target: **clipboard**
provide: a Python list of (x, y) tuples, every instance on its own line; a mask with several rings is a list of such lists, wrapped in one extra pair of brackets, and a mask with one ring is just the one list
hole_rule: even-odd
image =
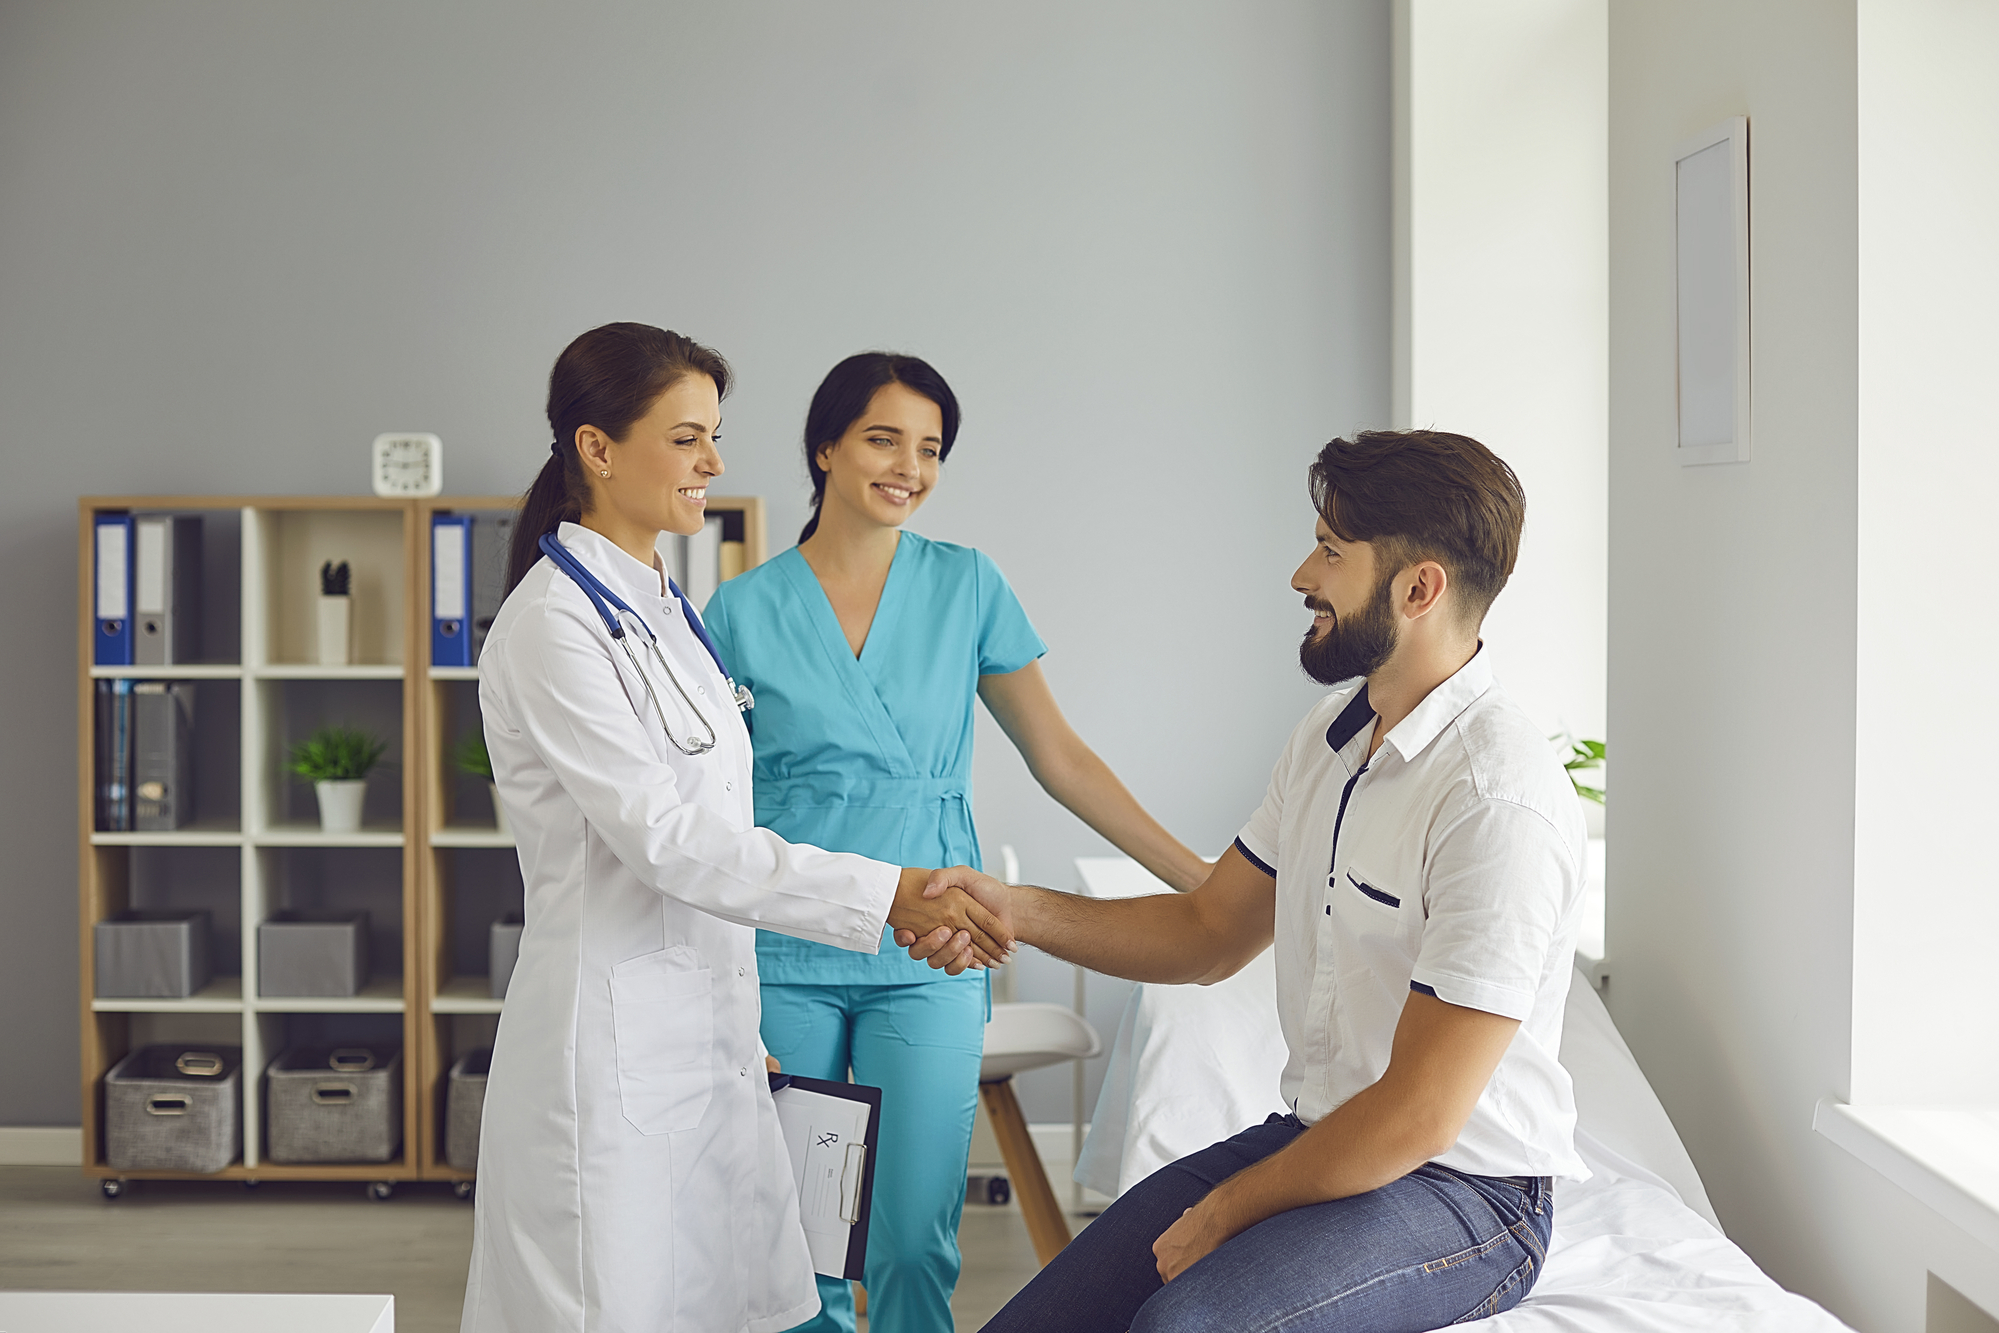
[(870, 1219), (880, 1125), (882, 1090), (874, 1087), (774, 1073), (768, 1076), (798, 1195), (800, 1214), (816, 1272), (826, 1277), (862, 1280)]

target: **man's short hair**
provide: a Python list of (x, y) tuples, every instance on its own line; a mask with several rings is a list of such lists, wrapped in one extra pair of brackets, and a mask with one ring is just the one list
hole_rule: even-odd
[(1514, 570), (1525, 513), (1524, 491), (1512, 469), (1482, 444), (1464, 435), (1428, 430), (1358, 432), (1352, 440), (1336, 439), (1326, 445), (1309, 470), (1310, 494), (1327, 527), (1342, 541), (1373, 543), (1379, 556), (1378, 569), (1383, 577), (1427, 558), (1444, 566), (1467, 624), (1477, 625)]

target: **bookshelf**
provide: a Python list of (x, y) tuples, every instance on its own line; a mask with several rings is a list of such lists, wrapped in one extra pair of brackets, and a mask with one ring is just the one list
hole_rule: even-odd
[[(488, 994), (483, 939), (492, 919), (522, 906), (519, 867), (483, 786), (455, 773), (457, 740), (478, 725), (478, 668), (429, 666), (430, 523), (434, 513), (512, 511), (517, 497), (440, 497), (418, 500), (336, 497), (98, 496), (79, 500), (78, 819), (84, 1170), (114, 1195), (126, 1179), (314, 1180), (363, 1182), (380, 1199), (403, 1180), (450, 1180), (467, 1193), (471, 1176), (445, 1166), (442, 1121), (448, 1069), (459, 1053), (492, 1042), (502, 1004)], [(243, 1154), (214, 1177), (109, 1167), (102, 1135), (104, 1075), (130, 1049), (164, 1041), (241, 1046)], [(203, 625), (198, 662), (165, 666), (93, 666), (94, 518), (101, 510), (203, 516)], [(296, 1166), (269, 1162), (263, 1150), (263, 1071), (290, 1042), (399, 1045), (404, 1055), (403, 1149), (391, 1163)], [(197, 819), (171, 832), (106, 832), (96, 828), (96, 682), (121, 679), (194, 683)], [(210, 909), (216, 977), (186, 999), (97, 998), (93, 927), (132, 906)], [(355, 997), (268, 997), (257, 994), (257, 925), (282, 908), (368, 909), (374, 974)], [(283, 772), (287, 747), (323, 722), (359, 723), (391, 742), (383, 763), (371, 774), (361, 830), (347, 835), (322, 832), (311, 790)], [(350, 666), (318, 665), (313, 611), (318, 567), (326, 560), (349, 562), (355, 603)], [(707, 508), (742, 535), (745, 569), (766, 556), (761, 499), (712, 497)]]

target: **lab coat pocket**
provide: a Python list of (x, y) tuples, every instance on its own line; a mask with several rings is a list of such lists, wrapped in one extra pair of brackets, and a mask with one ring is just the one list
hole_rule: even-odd
[(691, 1129), (698, 1124), (712, 1096), (714, 1076), (712, 974), (695, 949), (679, 946), (630, 959), (613, 966), (611, 981), (614, 1039), (622, 1111), (627, 1120), (644, 1134), (655, 1135)]

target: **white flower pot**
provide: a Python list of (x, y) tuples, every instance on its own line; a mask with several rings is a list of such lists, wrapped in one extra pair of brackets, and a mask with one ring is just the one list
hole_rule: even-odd
[(319, 806), (322, 831), (332, 834), (352, 834), (360, 831), (366, 788), (366, 779), (320, 781), (313, 783)]
[(350, 596), (323, 596), (318, 597), (317, 620), (318, 664), (342, 666), (350, 664), (352, 640), (352, 600)]
[(500, 834), (508, 837), (512, 836), (505, 810), (500, 800), (496, 783), (489, 782), (488, 785), (492, 803), (496, 827)]

